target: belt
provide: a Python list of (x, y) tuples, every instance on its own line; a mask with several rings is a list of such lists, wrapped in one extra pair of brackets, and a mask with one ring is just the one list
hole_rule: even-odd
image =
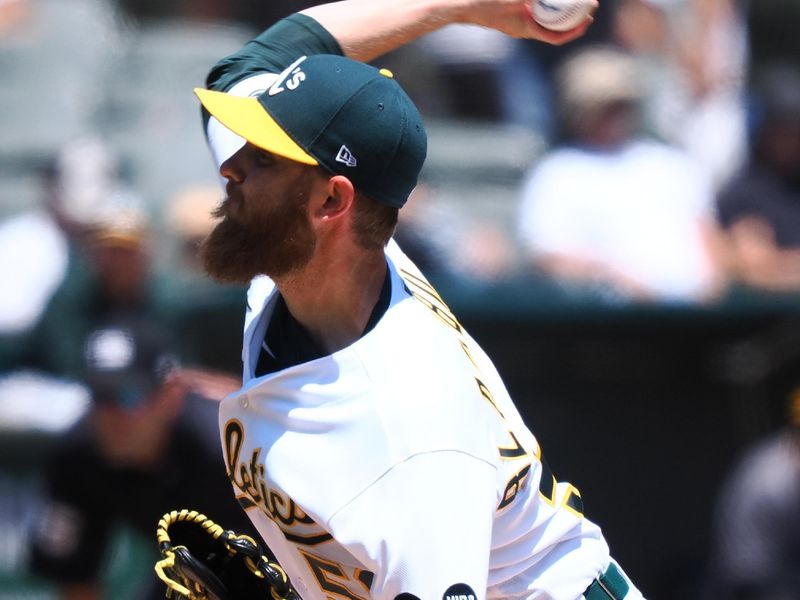
[(610, 563), (606, 571), (589, 586), (584, 593), (585, 600), (623, 600), (629, 590), (629, 586), (618, 567), (614, 563)]

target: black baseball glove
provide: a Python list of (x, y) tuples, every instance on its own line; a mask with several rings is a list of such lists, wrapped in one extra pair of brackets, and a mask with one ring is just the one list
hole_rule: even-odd
[(155, 564), (156, 575), (167, 585), (166, 598), (198, 600), (300, 600), (283, 569), (276, 562), (269, 559), (257, 542), (250, 537), (227, 531), (197, 511), (182, 510), (167, 513), (158, 521), (157, 538), (162, 559)]

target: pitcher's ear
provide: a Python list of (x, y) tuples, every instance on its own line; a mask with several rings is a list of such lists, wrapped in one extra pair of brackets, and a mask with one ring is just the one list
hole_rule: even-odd
[(355, 190), (353, 184), (347, 177), (340, 175), (336, 175), (329, 178), (326, 185), (326, 191), (327, 195), (325, 200), (319, 207), (316, 212), (317, 216), (328, 219), (336, 217), (350, 210), (354, 204), (355, 200)]

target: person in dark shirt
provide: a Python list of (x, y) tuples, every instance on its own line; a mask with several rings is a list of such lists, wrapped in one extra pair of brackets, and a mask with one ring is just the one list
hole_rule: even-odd
[[(159, 517), (171, 510), (187, 508), (198, 510), (225, 527), (254, 535), (232, 492), (223, 467), (217, 432), (217, 403), (191, 391), (159, 331), (140, 322), (122, 319), (110, 322), (92, 331), (86, 339), (82, 355), (86, 381), (93, 399), (90, 411), (56, 442), (46, 472), (47, 500), (33, 536), (32, 571), (58, 583), (65, 598), (87, 600), (101, 597), (98, 581), (115, 531), (120, 523), (152, 540)], [(146, 597), (163, 597), (163, 590), (154, 577)]]
[(709, 576), (704, 598), (711, 600), (796, 600), (800, 586), (800, 387), (790, 395), (790, 422), (746, 448), (725, 478), (716, 498), (713, 524)]
[(734, 276), (749, 287), (769, 291), (800, 291), (800, 69), (786, 65), (774, 65), (764, 71), (756, 88), (756, 105), (758, 118), (755, 125), (752, 154), (748, 164), (720, 194), (717, 205), (718, 220), (726, 232), (730, 245)]

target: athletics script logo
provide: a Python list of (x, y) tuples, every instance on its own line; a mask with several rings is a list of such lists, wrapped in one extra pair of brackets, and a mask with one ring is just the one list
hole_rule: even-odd
[(289, 542), (311, 546), (331, 540), (331, 535), (319, 526), (287, 495), (269, 485), (265, 477), (265, 469), (261, 456), (261, 448), (254, 448), (249, 457), (242, 455), (245, 438), (244, 426), (236, 419), (232, 419), (226, 423), (224, 430), (224, 452), (229, 479), (242, 493), (236, 498), (245, 510), (252, 507), (257, 507), (279, 527)]

